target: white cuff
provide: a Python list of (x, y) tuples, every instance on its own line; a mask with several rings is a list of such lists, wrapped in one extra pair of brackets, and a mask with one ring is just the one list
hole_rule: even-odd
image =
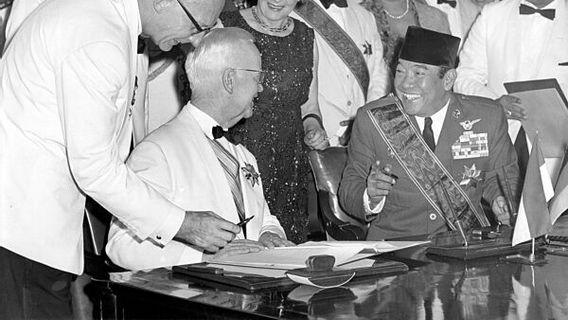
[(184, 220), (185, 216), (185, 212), (181, 210), (181, 215), (178, 211), (167, 216), (162, 225), (155, 229), (155, 231), (149, 235), (149, 239), (150, 238), (162, 247), (169, 243), (172, 240), (179, 230)]
[(386, 197), (383, 197), (383, 198), (375, 207), (371, 209), (370, 206), (370, 200), (367, 191), (367, 187), (364, 191), (363, 200), (364, 207), (367, 215), (373, 215), (377, 214), (381, 212), (384, 206)]

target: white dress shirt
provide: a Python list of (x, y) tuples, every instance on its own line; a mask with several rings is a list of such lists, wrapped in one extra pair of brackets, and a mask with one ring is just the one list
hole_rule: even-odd
[(450, 28), (451, 34), (461, 39), (460, 48), (463, 43), (473, 23), (481, 10), (481, 7), (475, 3), (475, 0), (457, 0), (455, 8), (446, 3), (438, 4), (438, 0), (425, 0), (429, 5), (439, 9), (448, 15), (447, 16)]
[[(522, 16), (519, 11), (520, 4), (535, 7), (526, 0), (509, 0), (496, 2), (486, 5), (472, 27), (460, 55), (460, 63), (457, 69), (457, 76), (454, 87), (455, 92), (470, 95), (476, 95), (496, 99), (507, 93), (503, 83), (520, 81), (555, 78), (564, 92), (568, 92), (568, 66), (559, 65), (568, 61), (568, 4), (568, 0), (555, 0), (541, 9), (556, 9), (556, 17), (552, 20), (546, 18), (537, 13)], [(509, 135), (514, 142), (521, 127), (520, 121), (508, 120)], [(559, 158), (547, 158), (546, 162), (552, 177), (556, 176), (560, 166)]]

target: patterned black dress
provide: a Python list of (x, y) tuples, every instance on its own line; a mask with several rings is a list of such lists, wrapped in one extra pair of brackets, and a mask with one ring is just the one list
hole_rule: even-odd
[(251, 151), (257, 159), (264, 188), (264, 193), (271, 213), (277, 217), (286, 232), (288, 239), (296, 243), (305, 242), (308, 231), (307, 195), (307, 181), (311, 173), (307, 157), (307, 148), (303, 141), (304, 133), (300, 107), (308, 100), (309, 90), (312, 78), (314, 34), (312, 29), (297, 20), (294, 21), (294, 29), (290, 35), (283, 37), (272, 36), (257, 31), (250, 27), (238, 11), (222, 13), (221, 17), (224, 27), (239, 27), (251, 33), (257, 42), (262, 58), (262, 69), (267, 72), (263, 85), (264, 90), (258, 96), (255, 103), (253, 116), (240, 122), (229, 131), (234, 140), (241, 143)]

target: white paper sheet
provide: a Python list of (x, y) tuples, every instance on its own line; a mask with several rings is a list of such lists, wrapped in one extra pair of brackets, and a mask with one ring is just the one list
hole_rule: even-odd
[[(389, 252), (427, 243), (429, 241), (325, 241), (321, 242), (310, 242), (292, 247), (280, 247), (273, 249), (268, 249), (260, 252), (227, 257), (220, 259), (216, 259), (210, 262), (215, 264), (226, 265), (289, 270), (306, 267), (306, 261), (310, 256), (319, 255), (330, 255), (335, 257), (335, 266), (338, 266), (378, 254)], [(371, 249), (369, 253), (360, 251)]]
[(347, 262), (363, 249), (360, 247), (355, 246), (338, 248), (338, 247), (315, 245), (311, 246), (280, 247), (265, 250), (255, 253), (227, 257), (210, 261), (213, 263), (225, 265), (233, 265), (253, 267), (260, 267), (276, 269), (283, 269), (287, 270), (306, 267), (306, 261), (310, 256), (321, 255), (329, 255), (334, 256), (336, 265)]
[(429, 241), (321, 241), (319, 242), (309, 242), (299, 245), (302, 246), (311, 246), (316, 244), (341, 248), (347, 247), (351, 247), (355, 246), (361, 248), (361, 250), (374, 250), (378, 254), (390, 252), (407, 248), (424, 244), (431, 242)]

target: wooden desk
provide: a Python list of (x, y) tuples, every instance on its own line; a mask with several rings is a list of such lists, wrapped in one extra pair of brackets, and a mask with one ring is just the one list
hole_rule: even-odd
[[(443, 259), (428, 255), (422, 249), (404, 253), (427, 263), (404, 274), (383, 278), (366, 279), (350, 283), (342, 288), (317, 291), (313, 287), (299, 286), (291, 290), (246, 293), (233, 290), (204, 287), (173, 277), (171, 271), (159, 269), (148, 272), (127, 273), (103, 284), (106, 289), (106, 302), (103, 306), (117, 307), (107, 314), (108, 318), (128, 319), (153, 318), (170, 319), (174, 318), (199, 319), (389, 319), (568, 319), (568, 257), (552, 255), (547, 256), (547, 264), (540, 266), (532, 266), (509, 263), (500, 257), (465, 262), (457, 260)], [(554, 234), (568, 235), (568, 218), (563, 217), (560, 225), (555, 226)]]

